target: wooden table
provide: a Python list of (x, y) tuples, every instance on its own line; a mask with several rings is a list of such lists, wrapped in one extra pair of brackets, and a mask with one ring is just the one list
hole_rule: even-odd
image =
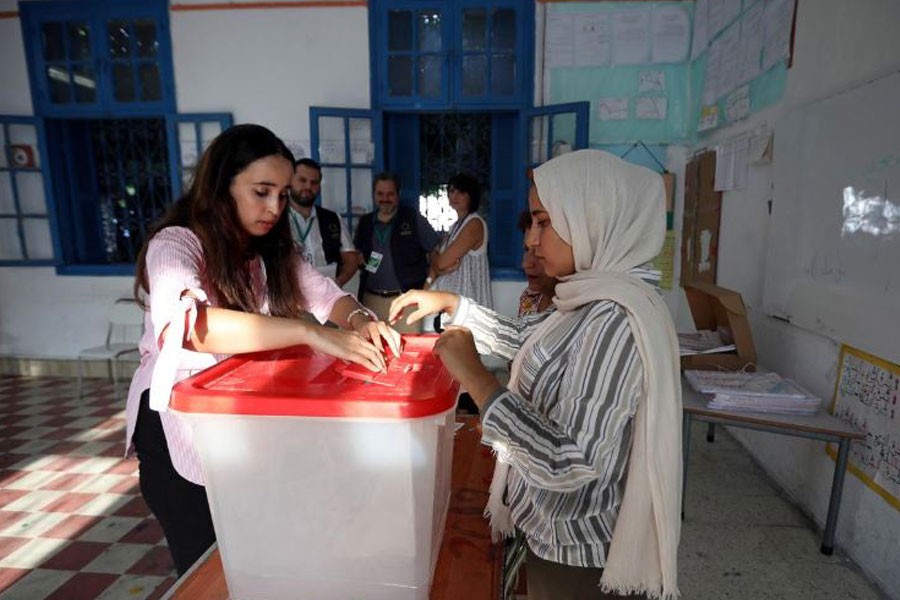
[[(431, 600), (492, 600), (498, 596), (501, 580), (501, 547), (491, 544), (489, 527), (482, 513), (486, 504), (494, 460), (489, 448), (481, 445), (477, 419), (473, 417), (459, 417), (462, 426), (455, 436), (451, 482), (451, 496), (443, 539), (430, 593)], [(218, 548), (214, 546), (172, 587), (163, 600), (225, 600), (229, 598)]]
[(834, 417), (823, 412), (812, 415), (797, 415), (730, 411), (707, 408), (705, 399), (683, 380), (683, 475), (682, 508), (686, 494), (691, 424), (693, 420), (704, 421), (711, 425), (706, 440), (714, 441), (714, 425), (718, 424), (837, 443), (838, 453), (836, 460), (821, 552), (827, 555), (833, 554), (833, 544), (850, 444), (854, 439), (861, 440), (866, 438), (864, 434)]

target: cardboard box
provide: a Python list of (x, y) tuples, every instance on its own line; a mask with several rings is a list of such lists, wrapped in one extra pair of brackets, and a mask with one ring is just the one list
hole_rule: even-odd
[(720, 370), (745, 370), (756, 371), (756, 354), (744, 304), (739, 293), (708, 283), (693, 283), (683, 285), (697, 331), (710, 330), (719, 332), (724, 342), (736, 344), (736, 351), (712, 354), (695, 354), (681, 357), (681, 369)]

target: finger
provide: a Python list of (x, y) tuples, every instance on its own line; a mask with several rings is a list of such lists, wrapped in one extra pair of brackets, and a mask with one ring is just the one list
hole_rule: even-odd
[(364, 348), (355, 353), (352, 360), (358, 364), (374, 372), (386, 372), (386, 366), (384, 362), (383, 356), (372, 347), (371, 349)]
[[(400, 353), (400, 335), (386, 323), (382, 321), (376, 322), (379, 341), (386, 342), (388, 347), (396, 358)], [(384, 346), (382, 342), (382, 350)]]
[(396, 322), (397, 319), (402, 310), (411, 303), (410, 300), (411, 292), (406, 292), (402, 294), (391, 303), (389, 311), (388, 320), (391, 323)]
[(380, 323), (372, 323), (367, 326), (367, 332), (369, 335), (369, 339), (378, 350), (380, 355), (384, 355), (384, 346), (382, 340), (382, 335)]
[(385, 324), (384, 336), (395, 357), (399, 357), (401, 353), (401, 337), (400, 333)]
[(411, 325), (419, 321), (429, 314), (430, 314), (427, 308), (418, 308), (407, 315), (406, 323)]

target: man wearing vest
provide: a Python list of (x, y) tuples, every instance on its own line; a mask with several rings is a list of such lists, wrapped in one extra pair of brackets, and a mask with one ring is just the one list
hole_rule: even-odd
[[(359, 297), (363, 304), (377, 314), (380, 319), (387, 319), (391, 300), (410, 289), (422, 289), (427, 275), (429, 253), (438, 245), (439, 236), (424, 217), (416, 209), (399, 205), (400, 182), (396, 174), (385, 172), (375, 176), (373, 183), (373, 197), (376, 210), (362, 217), (354, 237), (354, 243), (363, 256), (364, 265), (360, 275)], [(398, 322), (393, 325), (398, 332), (421, 332), (420, 323), (410, 326), (405, 324), (405, 313)]]
[(301, 246), (301, 254), (322, 272), (333, 276), (337, 284), (342, 287), (352, 278), (359, 266), (359, 259), (342, 220), (338, 214), (315, 204), (321, 189), (321, 168), (317, 162), (308, 158), (296, 160), (294, 174), (291, 183), (291, 194), (289, 214), (293, 239)]

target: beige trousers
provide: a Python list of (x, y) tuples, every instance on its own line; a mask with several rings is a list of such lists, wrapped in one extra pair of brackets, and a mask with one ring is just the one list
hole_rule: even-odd
[[(362, 299), (362, 303), (376, 314), (380, 320), (387, 320), (391, 303), (396, 298), (388, 298), (365, 292)], [(416, 307), (409, 307), (403, 311), (397, 322), (392, 324), (392, 327), (401, 333), (422, 333), (422, 320), (412, 325), (406, 324), (406, 318)]]

